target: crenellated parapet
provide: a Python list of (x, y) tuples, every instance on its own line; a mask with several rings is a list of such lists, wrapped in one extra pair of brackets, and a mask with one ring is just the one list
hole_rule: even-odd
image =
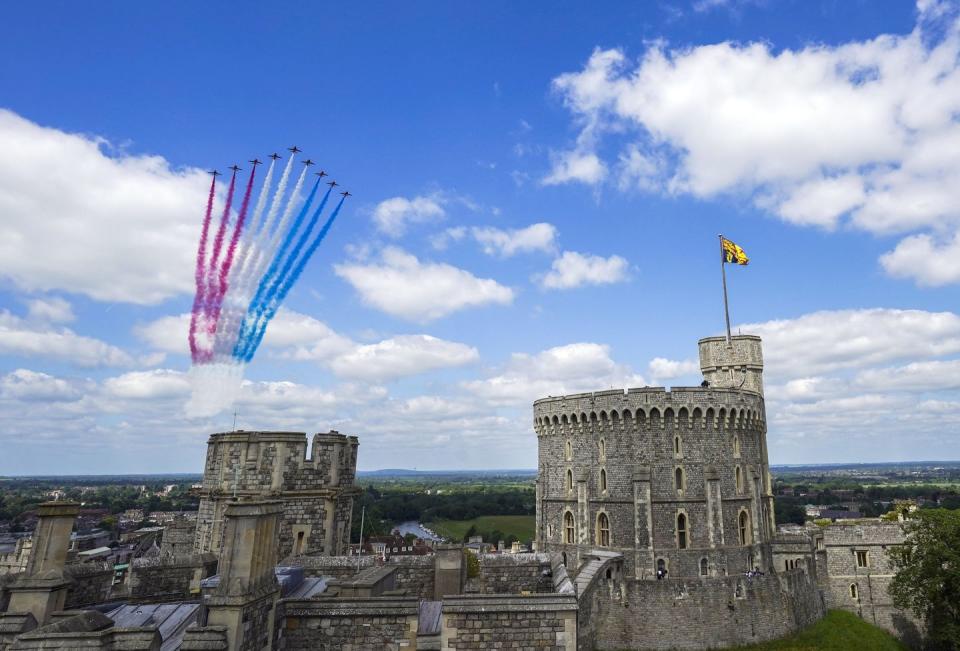
[(598, 431), (605, 429), (682, 428), (712, 431), (727, 431), (739, 429), (765, 430), (765, 413), (763, 396), (757, 393), (734, 389), (719, 389), (696, 387), (676, 387), (671, 390), (659, 387), (620, 389), (545, 398), (534, 402), (534, 428), (538, 436), (568, 432)]

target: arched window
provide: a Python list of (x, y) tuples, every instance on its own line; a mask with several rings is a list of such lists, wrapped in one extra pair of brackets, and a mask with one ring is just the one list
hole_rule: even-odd
[(297, 539), (295, 545), (295, 554), (301, 554), (304, 550), (305, 532), (300, 530), (297, 534)]
[(598, 442), (598, 449), (599, 457), (602, 461), (606, 459), (606, 450), (605, 439), (601, 438)]
[(568, 492), (573, 490), (573, 475), (572, 470), (568, 469), (566, 473), (566, 488)]
[(608, 516), (602, 512), (597, 516), (597, 534), (596, 543), (600, 546), (606, 547), (610, 545), (610, 528)]
[(687, 519), (685, 514), (681, 513), (678, 514), (676, 519), (677, 537), (677, 544), (679, 549), (687, 549)]
[(675, 469), (675, 487), (678, 492), (683, 491), (684, 487), (684, 476), (683, 469), (679, 467)]
[(850, 595), (852, 600), (858, 600), (859, 596), (858, 591), (858, 586), (855, 582), (849, 585), (850, 591)]
[(700, 576), (708, 576), (709, 572), (708, 561), (705, 557), (700, 560)]
[(743, 491), (743, 486), (742, 473), (741, 469), (738, 465), (735, 469), (735, 480), (736, 492), (740, 495)]
[(733, 439), (734, 457), (739, 458), (741, 454), (740, 441), (739, 436), (735, 435)]
[(751, 543), (750, 521), (749, 514), (745, 511), (741, 511), (739, 517), (738, 526), (739, 532), (739, 539), (740, 545), (745, 546)]
[(605, 469), (600, 469), (600, 489), (603, 493), (607, 491), (607, 475)]
[(674, 450), (675, 456), (679, 457), (682, 456), (682, 444), (681, 439), (678, 434), (674, 439)]
[(568, 461), (573, 459), (573, 450), (572, 441), (567, 440), (565, 444), (565, 457)]
[(575, 539), (575, 523), (573, 514), (569, 511), (566, 511), (563, 518), (563, 542), (567, 544), (573, 544)]

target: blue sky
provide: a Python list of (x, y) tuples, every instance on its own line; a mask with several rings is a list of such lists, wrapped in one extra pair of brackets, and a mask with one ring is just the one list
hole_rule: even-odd
[(960, 81), (957, 7), (951, 2), (799, 2), (698, 0), (692, 3), (609, 3), (598, 9), (578, 3), (437, 3), (271, 6), (252, 3), (22, 4), (9, 8), (0, 31), (0, 336), (0, 473), (200, 471), (206, 434), (232, 426), (233, 414), (193, 419), (182, 412), (190, 391), (183, 319), (192, 302), (192, 268), (209, 170), (297, 144), (354, 194), (250, 364), (237, 406), (239, 427), (342, 431), (361, 437), (360, 467), (480, 468), (536, 466), (530, 404), (537, 396), (614, 387), (697, 384), (696, 339), (723, 330), (716, 233), (723, 232), (746, 248), (753, 262), (729, 273), (734, 326), (764, 336), (771, 462), (790, 463), (957, 458), (960, 378), (960, 221)]

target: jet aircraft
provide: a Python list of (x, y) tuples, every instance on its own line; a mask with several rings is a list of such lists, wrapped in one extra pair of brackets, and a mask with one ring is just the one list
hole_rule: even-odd
[(293, 152), (291, 153), (295, 154), (303, 151), (300, 149), (295, 145), (292, 147), (288, 148), (288, 151)]
[(321, 178), (328, 175), (325, 171), (321, 170), (321, 171), (316, 173), (314, 174)]
[(314, 163), (311, 159), (307, 159), (301, 162), (306, 166), (310, 166), (314, 164)]
[(235, 172), (239, 171), (243, 168), (238, 167), (235, 163), (234, 165), (228, 168), (229, 169), (233, 170)]
[(348, 191), (345, 191), (340, 193), (345, 198), (353, 195)]
[(269, 157), (275, 161), (276, 160), (282, 158), (282, 156), (281, 156), (275, 152), (276, 153), (271, 154)]
[(216, 170), (211, 170), (211, 171), (207, 172), (211, 174), (215, 177), (223, 174)]
[(248, 162), (255, 166), (263, 163), (258, 159), (256, 158), (249, 161)]
[(333, 181), (326, 183), (332, 187), (330, 188), (336, 187), (338, 184), (335, 180)]

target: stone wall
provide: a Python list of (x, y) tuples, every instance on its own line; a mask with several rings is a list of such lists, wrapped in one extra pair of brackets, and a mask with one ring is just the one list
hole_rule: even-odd
[(785, 636), (816, 622), (825, 615), (825, 605), (813, 577), (802, 569), (754, 577), (736, 576), (686, 580), (643, 581), (625, 578), (621, 586), (601, 578), (587, 603), (581, 598), (581, 618), (590, 617), (595, 628), (595, 648), (599, 650), (642, 649), (649, 650), (719, 648), (751, 644)]
[(109, 599), (112, 587), (114, 574), (112, 566), (108, 563), (85, 563), (87, 564), (69, 565), (64, 568), (65, 575), (72, 578), (74, 582), (68, 590), (64, 608), (70, 610), (102, 603)]
[(577, 622), (577, 603), (574, 595), (543, 595), (517, 596), (475, 595), (477, 596), (448, 598), (444, 600), (442, 608), (441, 650), (454, 650), (487, 651), (491, 649), (533, 649), (549, 651), (572, 651), (576, 650)]
[(196, 520), (190, 520), (178, 514), (171, 523), (165, 527), (162, 537), (160, 549), (161, 556), (181, 556), (193, 553), (196, 530)]
[(346, 553), (349, 542), (353, 500), (360, 490), (354, 485), (358, 440), (335, 432), (315, 434), (308, 456), (306, 434), (296, 432), (256, 432), (236, 431), (210, 435), (208, 443), (194, 549), (199, 552), (217, 552), (222, 542), (222, 512), (234, 497), (245, 499), (276, 499), (285, 503), (278, 541), (280, 558), (309, 553), (337, 555)]
[(217, 560), (211, 553), (185, 556), (140, 558), (132, 561), (129, 583), (129, 600), (135, 602), (163, 602), (195, 599), (200, 592), (200, 580), (213, 575), (216, 571)]
[(481, 594), (518, 594), (523, 592), (536, 593), (547, 593), (553, 591), (551, 562), (549, 554), (488, 554), (479, 556), (479, 590)]
[(280, 643), (285, 650), (354, 651), (376, 650), (381, 651), (398, 651), (409, 648), (415, 648), (419, 600), (415, 598), (396, 599), (387, 597), (356, 600), (281, 600)]
[(376, 564), (376, 559), (372, 556), (297, 556), (285, 559), (283, 564), (302, 568), (306, 577), (328, 577), (340, 579), (352, 576), (361, 570), (371, 567)]
[(396, 566), (397, 570), (395, 574), (396, 589), (407, 591), (407, 595), (429, 600), (434, 598), (435, 575), (434, 568), (434, 556), (429, 555), (425, 556), (394, 556), (387, 562), (386, 566)]
[[(910, 614), (895, 607), (888, 592), (888, 587), (896, 571), (888, 554), (888, 549), (905, 541), (905, 535), (899, 522), (866, 521), (830, 525), (823, 529), (824, 550), (818, 554), (826, 568), (826, 574), (820, 579), (829, 607), (847, 610), (876, 625), (884, 628), (909, 643), (915, 642), (920, 636), (921, 624)], [(857, 552), (866, 553), (866, 566), (862, 567), (858, 564)]]

